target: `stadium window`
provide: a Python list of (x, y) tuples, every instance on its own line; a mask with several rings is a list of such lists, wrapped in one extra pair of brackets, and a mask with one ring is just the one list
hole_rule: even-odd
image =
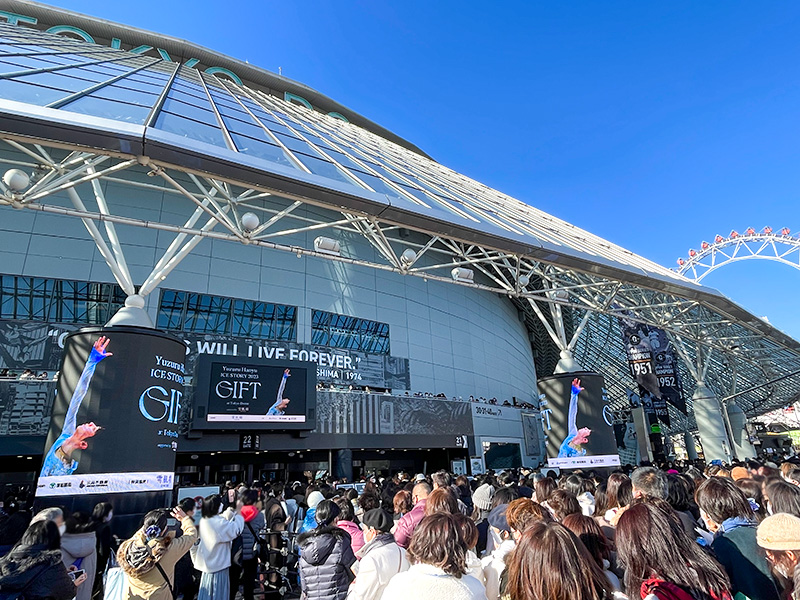
[(171, 290), (162, 290), (157, 321), (158, 328), (174, 331), (225, 334), (250, 338), (289, 341), (295, 341), (296, 307), (247, 300), (233, 299), (224, 297)]
[(116, 284), (6, 275), (0, 275), (0, 318), (94, 325), (104, 325), (116, 311), (124, 305), (125, 294)]
[(356, 350), (374, 354), (388, 354), (390, 350), (389, 333), (389, 325), (360, 318), (314, 310), (312, 310), (312, 343), (318, 345)]

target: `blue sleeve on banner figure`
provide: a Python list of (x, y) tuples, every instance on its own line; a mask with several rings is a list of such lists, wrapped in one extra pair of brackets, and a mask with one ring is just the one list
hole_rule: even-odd
[(585, 456), (587, 452), (582, 446), (588, 442), (589, 437), (591, 430), (585, 427), (578, 429), (577, 426), (578, 404), (578, 397), (583, 388), (580, 387), (580, 380), (576, 378), (572, 381), (569, 411), (568, 416), (568, 432), (566, 437), (560, 446), (558, 458), (569, 458)]
[(289, 397), (284, 399), (283, 395), (287, 379), (290, 375), (290, 370), (286, 369), (282, 377), (280, 385), (278, 389), (276, 402), (272, 406), (267, 413), (268, 416), (275, 416), (284, 415), (290, 401)]
[(94, 345), (87, 360), (77, 386), (71, 398), (61, 434), (50, 448), (44, 460), (40, 476), (72, 475), (78, 467), (78, 461), (72, 459), (72, 453), (78, 449), (84, 450), (89, 446), (85, 439), (93, 436), (100, 428), (91, 422), (77, 426), (77, 413), (86, 394), (98, 363), (105, 358), (113, 355), (106, 352), (109, 340), (102, 336)]

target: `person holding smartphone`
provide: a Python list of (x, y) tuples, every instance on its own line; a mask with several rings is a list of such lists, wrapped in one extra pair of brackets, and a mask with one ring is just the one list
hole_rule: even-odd
[[(141, 529), (131, 538), (122, 543), (117, 553), (117, 560), (126, 575), (126, 584), (123, 597), (127, 600), (173, 600), (176, 596), (174, 592), (174, 572), (177, 561), (191, 549), (197, 540), (198, 533), (191, 517), (187, 516), (179, 506), (170, 512), (165, 509), (151, 510), (145, 517)], [(170, 515), (180, 523), (182, 536), (176, 539), (174, 531), (170, 531), (168, 524)]]
[(23, 597), (27, 600), (70, 600), (75, 597), (77, 588), (87, 580), (86, 574), (72, 566), (68, 569), (63, 563), (60, 547), (61, 539), (58, 526), (51, 520), (41, 520), (30, 524), (19, 543), (4, 557), (0, 561), (0, 596)]

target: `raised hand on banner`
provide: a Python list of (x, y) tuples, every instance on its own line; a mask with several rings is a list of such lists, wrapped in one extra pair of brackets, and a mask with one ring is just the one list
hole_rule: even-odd
[(104, 336), (102, 336), (94, 343), (93, 348), (101, 359), (108, 357), (113, 356), (113, 354), (106, 351), (110, 341), (110, 339)]
[(572, 394), (577, 395), (584, 389), (580, 384), (581, 384), (580, 379), (577, 378), (573, 379), (571, 386), (572, 384), (571, 390)]

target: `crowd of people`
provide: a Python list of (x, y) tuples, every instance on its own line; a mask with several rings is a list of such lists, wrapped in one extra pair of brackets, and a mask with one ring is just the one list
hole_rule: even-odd
[[(69, 514), (52, 507), (32, 516), (21, 509), (1, 517), (0, 539), (0, 598), (68, 600), (77, 599), (232, 600), (298, 588), (306, 600), (607, 600), (627, 598), (631, 600), (800, 600), (800, 467), (788, 462), (777, 468), (752, 462), (733, 466), (712, 465), (704, 469), (642, 466), (629, 473), (617, 470), (606, 477), (594, 471), (540, 472), (512, 470), (470, 478), (439, 471), (430, 475), (398, 473), (389, 479), (369, 478), (361, 493), (334, 480), (229, 486), (199, 503), (188, 497), (172, 510), (156, 509), (145, 515), (139, 530), (126, 540), (114, 540), (111, 533), (112, 506), (101, 502), (91, 515)], [(112, 581), (102, 577), (111, 566), (125, 575)]]

